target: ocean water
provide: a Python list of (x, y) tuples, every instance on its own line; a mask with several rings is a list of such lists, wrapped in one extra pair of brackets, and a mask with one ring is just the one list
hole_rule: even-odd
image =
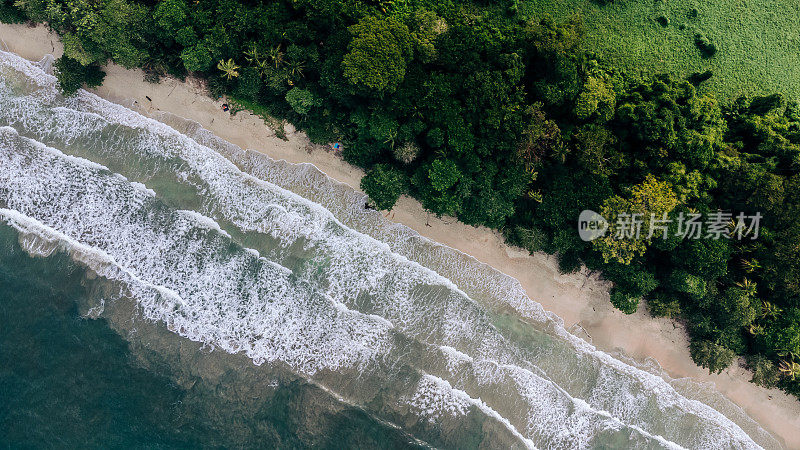
[(363, 210), (363, 195), (330, 179), (312, 166), (275, 161), (224, 142), (192, 122), (166, 114), (157, 121), (83, 91), (67, 100), (58, 94), (54, 79), (38, 65), (0, 52), (0, 362), (0, 446), (270, 447), (391, 448), (780, 448), (780, 443), (709, 386), (669, 378), (659, 371), (601, 351), (565, 330), (560, 320), (527, 297), (517, 281), (457, 251), (426, 240), (404, 226), (385, 222), (378, 212)]

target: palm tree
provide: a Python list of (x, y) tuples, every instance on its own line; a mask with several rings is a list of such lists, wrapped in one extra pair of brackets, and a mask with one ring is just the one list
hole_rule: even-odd
[(744, 290), (747, 295), (754, 295), (756, 292), (756, 283), (753, 282), (746, 278), (743, 278), (743, 280), (734, 284)]
[(764, 332), (764, 328), (762, 325), (752, 324), (751, 324), (748, 330), (751, 335), (756, 336), (761, 334)]
[(384, 143), (388, 144), (391, 150), (392, 149), (393, 150), (395, 146), (396, 141), (398, 134), (397, 130), (392, 130), (384, 141)]
[(290, 79), (293, 78), (299, 78), (303, 77), (304, 65), (302, 61), (298, 60), (292, 60), (287, 64), (287, 68)]
[(543, 202), (543, 195), (540, 190), (537, 190), (531, 189), (527, 192), (527, 196), (531, 199), (539, 203)]
[(280, 43), (274, 48), (270, 49), (267, 56), (269, 60), (273, 63), (276, 69), (277, 69), (283, 64), (284, 60), (284, 55), (280, 48)]
[(743, 268), (747, 273), (751, 273), (761, 268), (760, 264), (757, 259), (751, 259), (749, 260), (742, 260), (741, 264)]
[(782, 311), (782, 310), (770, 302), (764, 300), (762, 307), (762, 318), (776, 318)]
[(796, 377), (800, 377), (800, 364), (792, 360), (788, 361), (783, 359), (779, 364), (779, 369), (781, 373), (785, 376), (789, 376), (794, 381)]
[(239, 72), (236, 70), (240, 68), (231, 57), (227, 61), (221, 60), (217, 63), (217, 68), (223, 72), (225, 77), (229, 81), (234, 78), (239, 76)]
[(251, 44), (251, 46), (244, 52), (245, 58), (247, 62), (252, 64), (257, 65), (261, 58), (260, 57), (257, 46), (255, 44)]

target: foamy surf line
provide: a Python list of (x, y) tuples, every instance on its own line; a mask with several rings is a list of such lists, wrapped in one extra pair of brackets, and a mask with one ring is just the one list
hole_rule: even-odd
[[(134, 275), (117, 264), (113, 258), (100, 250), (89, 247), (42, 223), (15, 210), (0, 208), (0, 219), (19, 231), (23, 249), (33, 256), (46, 257), (57, 251), (67, 252), (72, 259), (83, 264), (95, 273), (108, 279), (131, 283), (140, 283), (146, 287), (177, 297), (176, 293), (159, 286), (153, 286), (139, 279)], [(457, 399), (454, 403), (458, 405), (455, 410), (440, 400), (436, 402), (438, 407), (443, 407), (457, 415), (465, 415), (467, 406), (473, 406), (481, 410), (488, 416), (503, 424), (529, 449), (537, 449), (533, 443), (518, 432), (510, 422), (479, 400), (472, 399), (465, 392), (450, 387), (449, 383), (431, 375), (423, 375), (420, 382), (420, 389), (424, 389), (425, 380), (439, 380), (444, 382), (438, 389), (446, 388), (438, 394)], [(314, 384), (328, 393), (339, 401), (354, 407), (361, 407), (323, 385), (315, 383), (313, 379), (306, 380)], [(437, 414), (421, 405), (418, 391), (413, 399), (409, 400), (410, 404), (426, 410), (419, 411), (431, 418)], [(397, 424), (375, 418), (385, 425), (400, 429)], [(414, 438), (417, 444), (432, 448), (429, 444)], [(170, 325), (171, 331), (179, 333), (174, 326)], [(236, 349), (224, 349), (232, 353), (236, 353)], [(216, 342), (204, 342), (216, 345)], [(117, 270), (107, 270), (112, 267)]]
[[(643, 369), (635, 368), (600, 350), (590, 343), (574, 335), (564, 328), (562, 319), (553, 313), (545, 310), (537, 303), (529, 299), (518, 280), (464, 252), (432, 240), (401, 223), (390, 223), (383, 228), (393, 229), (387, 234), (404, 234), (424, 245), (443, 249), (445, 253), (452, 253), (464, 258), (471, 260), (476, 267), (496, 273), (509, 282), (510, 291), (521, 294), (522, 300), (515, 302), (508, 302), (522, 317), (540, 322), (546, 320), (555, 325), (556, 332), (580, 351), (584, 351), (613, 366), (621, 372), (637, 374), (644, 373), (648, 384), (655, 385), (665, 382), (663, 369), (658, 368), (653, 373)], [(267, 170), (258, 170), (269, 164), (286, 166), (289, 172), (296, 167), (298, 172), (306, 172), (310, 169), (325, 178), (329, 191), (336, 191), (336, 188), (344, 188), (353, 192), (355, 199), (349, 202), (350, 205), (362, 205), (366, 199), (365, 195), (359, 193), (348, 184), (333, 178), (311, 162), (291, 163), (283, 159), (275, 159), (264, 153), (250, 149), (243, 151), (236, 146), (235, 151), (222, 152), (234, 161), (244, 170), (278, 185), (289, 184), (284, 181), (293, 178), (278, 170), (279, 176)], [(696, 400), (688, 400), (697, 414), (727, 423), (727, 417)], [(198, 125), (195, 138), (204, 145), (215, 146), (209, 142), (218, 141), (218, 146), (235, 147), (233, 144), (223, 141)], [(413, 261), (421, 262), (405, 252), (405, 248), (391, 245), (392, 250), (401, 254)], [(338, 211), (337, 217), (349, 226), (353, 226), (352, 221), (347, 220), (348, 212)], [(330, 196), (322, 192), (316, 199), (324, 204)], [(737, 405), (726, 399), (742, 416), (747, 417), (746, 413)], [(377, 218), (381, 214), (373, 211), (360, 211), (365, 216), (371, 215)], [(381, 229), (377, 228), (375, 233), (368, 233), (380, 241), (386, 238), (375, 235), (380, 233)], [(745, 434), (738, 426), (734, 426), (735, 432)], [(758, 426), (769, 439), (774, 439), (762, 428)], [(332, 212), (337, 210), (325, 204)], [(317, 185), (312, 185), (315, 189), (320, 190)], [(461, 288), (459, 281), (453, 280)], [(386, 222), (382, 216), (378, 219)], [(163, 113), (178, 117), (171, 113)], [(668, 391), (673, 389), (670, 385)]]
[[(308, 164), (306, 165), (312, 166), (314, 165)], [(580, 341), (580, 343), (583, 343), (583, 341)], [(478, 263), (481, 264), (483, 263)], [(430, 242), (430, 241), (429, 240), (429, 242)], [(470, 258), (471, 258), (471, 257), (470, 256)], [(474, 259), (474, 258), (473, 257), (473, 259)], [(484, 266), (485, 266), (485, 265), (484, 264)], [(510, 278), (510, 277), (509, 276), (509, 278)]]
[[(146, 124), (140, 124), (136, 118), (130, 119), (124, 120), (122, 121), (130, 126), (136, 124), (137, 127), (146, 126)], [(130, 112), (126, 110), (120, 111), (120, 108), (113, 108), (116, 110), (113, 112), (122, 112), (125, 114), (130, 114)], [(92, 103), (96, 103), (98, 99), (95, 97), (91, 97)], [(384, 243), (380, 242), (376, 242), (377, 245), (385, 245)], [(297, 200), (303, 200), (305, 199), (299, 198), (294, 198)], [(431, 274), (435, 276), (439, 274), (433, 273), (432, 272)], [(326, 209), (325, 213), (326, 217), (328, 212)], [(697, 411), (689, 411), (693, 413), (697, 413)], [(337, 225), (341, 225), (337, 220)], [(159, 130), (164, 132), (164, 129)], [(108, 113), (104, 114), (105, 117)], [(603, 411), (601, 410), (594, 410), (597, 411)], [(104, 106), (101, 102), (101, 106)], [(446, 282), (450, 280), (444, 280)], [(294, 195), (293, 193), (289, 195)], [(97, 106), (96, 104), (93, 106)]]
[[(566, 334), (568, 335), (563, 337), (567, 337), (565, 338), (570, 339), (570, 336), (575, 337), (568, 333)], [(136, 122), (136, 121), (132, 122), (129, 122), (129, 125), (133, 126)], [(541, 308), (541, 307), (542, 306), (537, 303), (534, 302), (532, 303)], [(629, 369), (637, 370), (628, 366), (627, 369)], [(591, 350), (597, 350), (593, 348), (595, 347), (591, 347)], [(527, 299), (528, 302), (533, 302), (529, 299)], [(124, 111), (121, 111), (117, 110), (117, 112), (123, 112), (124, 114)], [(521, 290), (521, 286), (516, 286), (519, 287)], [(517, 281), (515, 280), (511, 279), (514, 281)], [(522, 298), (526, 298), (528, 297), (524, 297)], [(635, 372), (633, 373), (637, 373), (639, 372)], [(650, 383), (646, 383), (644, 384), (648, 384)], [(447, 247), (448, 249), (450, 248), (448, 247)], [(476, 260), (475, 260), (476, 262), (478, 261)], [(508, 293), (508, 291), (505, 292)], [(562, 329), (564, 328), (562, 327), (561, 327)], [(421, 238), (424, 239), (426, 238)], [(427, 241), (430, 242), (432, 241)], [(509, 278), (511, 277), (506, 277)], [(584, 341), (579, 341), (582, 342)], [(467, 254), (466, 256), (468, 256)], [(480, 264), (482, 264), (481, 262)], [(467, 297), (469, 297), (468, 295)], [(607, 354), (606, 356), (608, 356)], [(652, 381), (651, 379), (650, 381)], [(667, 393), (669, 393), (668, 391)], [(471, 256), (470, 257), (471, 259)], [(473, 259), (474, 261), (474, 258)], [(662, 381), (663, 383), (663, 380)]]
[[(106, 252), (78, 241), (74, 238), (18, 211), (4, 208), (0, 211), (0, 215), (20, 232), (25, 234), (25, 240), (33, 234), (52, 245), (51, 252), (58, 248), (62, 248), (89, 265), (100, 274), (115, 279), (119, 279), (127, 281), (139, 282), (143, 279), (133, 275), (134, 270), (122, 268), (126, 262), (116, 260), (121, 255), (111, 256)], [(159, 314), (150, 315), (150, 319), (166, 322), (170, 330), (194, 340), (214, 345), (232, 353), (243, 351), (258, 364), (265, 360), (275, 360), (275, 358), (266, 358), (257, 356), (250, 352), (247, 345), (234, 344), (230, 341), (232, 337), (228, 333), (220, 335), (218, 330), (199, 329), (197, 321), (189, 320), (180, 320), (182, 309), (190, 309), (196, 307), (196, 302), (193, 295), (186, 295), (185, 288), (177, 285), (176, 289), (170, 288), (169, 292), (181, 291), (176, 294), (185, 299), (181, 302), (181, 308), (175, 309), (176, 304), (168, 305), (157, 309)], [(88, 164), (82, 164), (78, 158), (64, 158), (63, 162), (67, 164), (78, 168), (80, 173), (93, 170), (107, 172), (106, 169)], [(183, 217), (195, 222), (196, 227), (215, 232), (214, 227), (208, 227), (208, 218), (202, 218), (199, 222), (195, 215), (178, 214), (179, 217)], [(310, 375), (314, 375), (314, 370), (310, 370), (308, 366), (301, 364), (298, 368), (297, 361), (293, 362), (291, 357), (280, 357), (277, 358), (293, 365), (301, 371)], [(129, 233), (115, 233), (115, 238), (127, 242), (134, 241)], [(106, 179), (114, 183), (124, 183), (124, 178), (109, 173)], [(93, 220), (105, 223), (113, 228), (115, 224), (107, 217), (99, 217)], [(39, 148), (42, 155), (51, 156), (58, 156), (57, 150), (45, 151), (39, 146), (33, 145)], [(341, 347), (353, 347), (353, 343), (341, 342), (333, 347), (338, 349), (341, 354)], [(30, 193), (36, 192), (36, 187), (27, 182), (24, 189)], [(91, 183), (92, 179), (80, 178), (82, 188)], [(53, 170), (55, 176), (59, 179), (63, 179), (67, 174)], [(110, 272), (97, 265), (98, 260), (106, 267), (114, 267), (114, 271)], [(55, 188), (61, 192), (71, 192), (67, 185)], [(103, 210), (114, 209), (112, 205), (106, 203), (101, 206)], [(135, 296), (138, 301), (147, 303), (147, 299), (140, 295)], [(142, 261), (138, 256), (134, 258), (126, 258), (128, 264), (132, 261)], [(18, 172), (5, 174), (15, 178), (24, 173)], [(24, 209), (35, 209), (41, 213), (41, 209), (31, 204)], [(11, 204), (21, 203), (12, 196), (8, 199)], [(115, 198), (126, 197), (121, 193), (111, 192)], [(151, 281), (142, 282), (148, 288), (154, 287)], [(487, 416), (496, 421), (499, 414), (495, 413)], [(191, 278), (191, 274), (183, 269), (180, 273)], [(288, 339), (290, 345), (295, 346), (297, 341), (292, 339)], [(46, 255), (46, 251), (38, 250), (34, 254)], [(323, 349), (321, 357), (331, 352), (332, 348), (326, 351)], [(347, 310), (343, 312), (349, 315), (359, 313)], [(115, 184), (106, 187), (108, 191), (114, 190)], [(341, 365), (328, 366), (332, 369), (342, 368)], [(112, 211), (113, 216), (120, 216), (119, 211)], [(127, 244), (124, 250), (129, 251), (134, 250)], [(53, 179), (45, 180), (44, 184), (48, 186)], [(23, 138), (19, 138), (21, 142), (33, 143)], [(507, 426), (507, 421), (498, 420), (502, 425)], [(324, 325), (331, 325), (331, 321), (323, 321)], [(137, 270), (141, 272), (143, 268), (140, 263)], [(387, 327), (391, 328), (391, 324), (383, 320)], [(154, 271), (151, 258), (150, 272)], [(478, 408), (485, 414), (487, 408)], [(77, 231), (72, 225), (67, 228)], [(156, 285), (157, 288), (166, 288), (162, 285)], [(96, 231), (91, 234), (98, 238)], [(316, 362), (324, 364), (325, 360)], [(87, 189), (87, 193), (95, 190)], [(142, 205), (138, 202), (134, 202), (138, 206)], [(164, 289), (156, 289), (162, 293)], [(9, 134), (8, 129), (2, 130)], [(326, 335), (328, 339), (334, 336)], [(50, 169), (57, 169), (51, 165)], [(10, 186), (12, 192), (16, 190)], [(28, 249), (35, 248), (28, 245)], [(92, 199), (93, 204), (98, 202)], [(382, 351), (389, 352), (388, 348)], [(4, 180), (7, 184), (9, 178)], [(268, 335), (274, 333), (261, 333)], [(153, 278), (151, 273), (148, 278)], [(4, 176), (0, 176), (1, 182)], [(115, 251), (112, 245), (111, 251)], [(37, 249), (42, 247), (38, 244)], [(362, 368), (359, 372), (364, 373)], [(120, 249), (116, 249), (117, 254)], [(177, 318), (174, 313), (178, 313)], [(334, 309), (342, 309), (338, 307)], [(509, 430), (513, 430), (512, 426)]]
[[(71, 158), (62, 158), (65, 162), (82, 167), (84, 170), (108, 172), (106, 167), (91, 163), (80, 158), (69, 157)], [(177, 212), (195, 222), (197, 226), (220, 232), (217, 223), (208, 224), (212, 219), (194, 214), (185, 214), (185, 212), (179, 211)], [(28, 139), (19, 137), (20, 141), (28, 142), (48, 156), (58, 157), (62, 154), (54, 149), (46, 148), (40, 143), (29, 141)], [(115, 174), (109, 174), (110, 180), (117, 180), (122, 183), (128, 183), (125, 177)], [(232, 347), (223, 345), (222, 347), (228, 351), (234, 352), (240, 350), (239, 345)], [(170, 328), (180, 330), (183, 335), (184, 325), (177, 325)], [(62, 192), (69, 192), (72, 188), (67, 186), (57, 189)], [(3, 128), (3, 130), (13, 135), (17, 134), (10, 128)], [(203, 340), (218, 345), (220, 344), (215, 340)], [(191, 333), (188, 337), (197, 339), (197, 335)], [(28, 209), (37, 210), (32, 204)], [(108, 186), (106, 190), (113, 190), (114, 188)], [(87, 179), (82, 184), (89, 180), (85, 176), (80, 179)], [(26, 186), (26, 191), (30, 191), (30, 186)], [(22, 177), (30, 179), (29, 174)], [(481, 409), (486, 411), (485, 405)], [(492, 417), (500, 415), (494, 413)], [(134, 203), (141, 204), (138, 200)], [(387, 326), (392, 326), (387, 321)], [(226, 233), (222, 235), (229, 237)], [(37, 166), (37, 164), (32, 164), (32, 166)], [(139, 186), (138, 190), (143, 190)], [(507, 423), (506, 420), (501, 423)], [(180, 302), (185, 305), (185, 302)]]

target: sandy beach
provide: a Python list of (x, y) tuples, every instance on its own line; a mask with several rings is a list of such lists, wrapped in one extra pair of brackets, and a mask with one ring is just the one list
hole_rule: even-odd
[[(542, 254), (530, 255), (526, 252), (506, 245), (498, 232), (464, 225), (451, 218), (437, 218), (426, 213), (417, 201), (403, 196), (388, 219), (405, 224), (426, 237), (464, 252), (519, 280), (531, 298), (562, 318), (566, 327), (581, 326), (599, 349), (606, 351), (618, 350), (639, 361), (652, 358), (673, 378), (690, 377), (701, 382), (709, 382), (769, 431), (784, 441), (787, 447), (800, 449), (800, 401), (775, 389), (764, 389), (749, 382), (750, 374), (737, 364), (718, 375), (712, 375), (694, 364), (689, 354), (686, 332), (682, 325), (671, 320), (651, 318), (643, 305), (636, 314), (627, 316), (614, 309), (608, 301), (608, 284), (586, 270), (570, 275), (559, 274), (555, 258)], [(285, 125), (287, 140), (280, 139), (259, 117), (242, 111), (233, 116), (221, 109), (222, 102), (208, 96), (198, 81), (189, 79), (185, 82), (165, 78), (159, 84), (145, 83), (142, 72), (109, 64), (104, 85), (93, 91), (106, 99), (128, 106), (134, 106), (142, 113), (151, 115), (168, 112), (197, 122), (220, 137), (241, 147), (261, 152), (273, 158), (295, 163), (311, 163), (332, 178), (358, 189), (362, 171), (348, 164), (322, 146), (312, 145), (304, 134), (296, 131), (289, 123)], [(1, 24), (0, 32), (3, 48), (31, 60), (39, 60), (46, 54), (61, 55), (62, 48), (58, 38), (44, 27)]]

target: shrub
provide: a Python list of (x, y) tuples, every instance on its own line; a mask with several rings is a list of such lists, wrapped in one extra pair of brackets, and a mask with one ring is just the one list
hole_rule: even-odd
[(376, 164), (362, 179), (360, 184), (361, 188), (370, 198), (375, 207), (380, 210), (391, 210), (401, 195), (407, 191), (407, 180), (405, 174), (385, 164)]
[(703, 82), (709, 80), (713, 75), (713, 70), (708, 70), (704, 72), (695, 72), (690, 75), (687, 79), (690, 83), (696, 86)]
[(320, 102), (310, 91), (294, 87), (287, 92), (285, 98), (287, 102), (295, 112), (301, 115), (306, 115), (315, 107), (319, 106)]
[(3, 1), (0, 5), (0, 22), (5, 23), (24, 23), (27, 19), (25, 13), (19, 9), (13, 6), (12, 2)]
[(63, 56), (54, 62), (54, 72), (58, 80), (61, 92), (65, 96), (69, 96), (74, 95), (82, 86), (93, 87), (101, 86), (105, 76), (105, 72), (97, 65), (92, 65), (84, 66), (77, 61), (66, 56)]
[(637, 311), (640, 299), (625, 290), (618, 287), (619, 286), (614, 286), (610, 292), (610, 300), (612, 305), (626, 314), (632, 314)]
[(564, 252), (558, 254), (559, 272), (566, 274), (577, 272), (581, 267), (581, 260), (579, 254), (576, 252)]
[(720, 373), (730, 365), (736, 356), (734, 351), (710, 341), (704, 340), (694, 340), (690, 346), (690, 352), (694, 362), (704, 368), (708, 369), (710, 373)]
[(708, 58), (714, 56), (717, 52), (717, 47), (710, 39), (703, 35), (699, 33), (695, 35), (695, 44), (701, 52), (703, 57)]
[(753, 374), (751, 382), (766, 388), (772, 388), (776, 386), (780, 380), (780, 372), (775, 364), (762, 355), (749, 355), (746, 360), (746, 366)]
[(680, 303), (676, 295), (672, 295), (666, 292), (658, 291), (648, 296), (646, 304), (651, 315), (657, 317), (678, 318), (681, 314), (681, 310)]

